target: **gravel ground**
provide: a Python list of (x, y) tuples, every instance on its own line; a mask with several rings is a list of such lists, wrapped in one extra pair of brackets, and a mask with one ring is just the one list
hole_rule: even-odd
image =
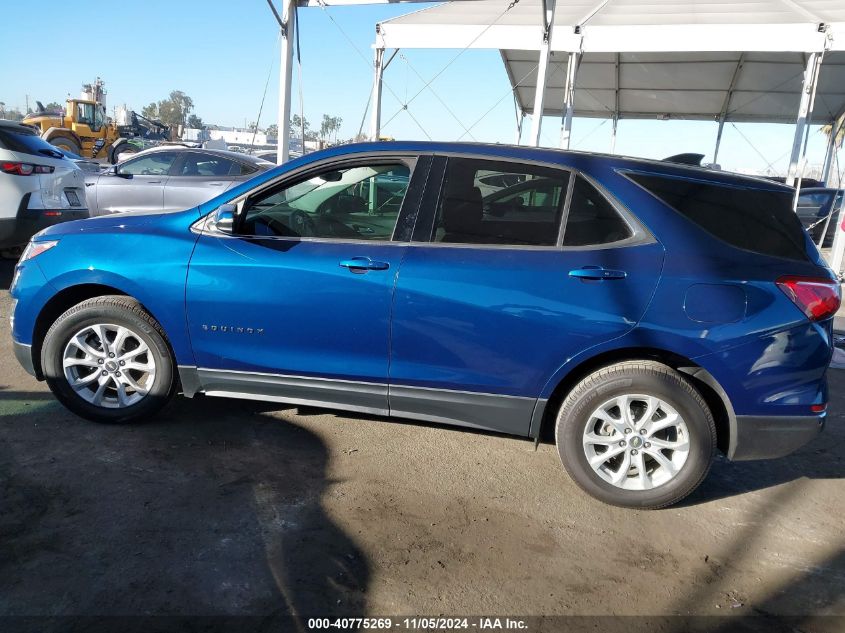
[[(774, 616), (845, 615), (845, 461), (845, 371), (831, 371), (831, 401), (827, 432), (795, 455), (776, 461), (732, 464), (720, 458), (705, 483), (684, 505), (652, 513), (611, 508), (584, 496), (564, 474), (553, 446), (478, 433), (270, 404), (209, 398), (177, 399), (158, 418), (137, 426), (105, 426), (82, 421), (59, 406), (45, 387), (24, 373), (13, 359), (8, 335), (1, 335), (0, 360), (0, 616), (135, 615), (438, 615), (751, 615), (770, 632)], [(842, 630), (845, 618), (816, 621), (809, 630)], [(6, 291), (0, 291), (0, 319), (6, 324), (11, 302)], [(0, 263), (0, 288), (8, 288), (12, 264)], [(708, 621), (724, 628), (739, 620), (720, 618)]]

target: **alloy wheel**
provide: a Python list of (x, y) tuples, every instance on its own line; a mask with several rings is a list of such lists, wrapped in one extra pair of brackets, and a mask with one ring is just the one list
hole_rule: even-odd
[(153, 355), (141, 336), (124, 326), (111, 324), (95, 324), (84, 327), (70, 338), (63, 351), (63, 365), (65, 378), (77, 395), (93, 405), (108, 408), (125, 408), (138, 403), (149, 393), (155, 381), (156, 367)]
[(690, 436), (686, 423), (677, 410), (664, 400), (651, 395), (639, 394), (625, 394), (606, 401), (591, 413), (583, 434), (583, 449), (590, 467), (605, 481), (619, 488), (627, 490), (649, 490), (665, 484), (674, 478), (685, 464), (690, 452)]

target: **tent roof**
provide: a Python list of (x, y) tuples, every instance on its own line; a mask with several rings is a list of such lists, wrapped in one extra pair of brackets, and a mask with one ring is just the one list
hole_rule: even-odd
[[(821, 70), (813, 118), (815, 122), (830, 122), (845, 110), (845, 3), (841, 0), (732, 0), (710, 1), (655, 0), (558, 0), (551, 40), (552, 57), (547, 81), (544, 115), (561, 115), (568, 52), (583, 52), (575, 89), (575, 116), (610, 117), (617, 109), (620, 118), (716, 119), (725, 107), (727, 121), (795, 121), (807, 54), (827, 50)], [(478, 48), (499, 49), (520, 108), (526, 113), (532, 110), (543, 29), (543, 1), (521, 0), (508, 10), (510, 0), (453, 1), (377, 24), (377, 46), (388, 48)]]

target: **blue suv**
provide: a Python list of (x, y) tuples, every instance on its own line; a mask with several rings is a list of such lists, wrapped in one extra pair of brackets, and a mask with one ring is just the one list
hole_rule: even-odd
[(13, 336), (17, 359), (74, 413), (102, 423), (146, 420), (178, 392), (306, 404), (457, 425), (535, 439), (554, 433), (562, 462), (579, 487), (606, 503), (654, 509), (682, 500), (705, 478), (717, 449), (734, 460), (780, 457), (810, 441), (824, 424), (827, 401), (826, 373), (832, 353), (832, 317), (840, 305), (840, 287), (790, 208), (793, 191), (773, 182), (657, 161), (507, 146), (396, 142), (344, 146), (307, 156), (256, 177), (201, 206), (184, 212), (118, 215), (62, 224), (36, 235), (22, 256), (13, 284)]

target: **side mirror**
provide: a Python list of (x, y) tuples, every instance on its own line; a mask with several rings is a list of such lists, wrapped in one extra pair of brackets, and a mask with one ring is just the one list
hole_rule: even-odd
[(132, 179), (134, 175), (127, 173), (122, 173), (119, 168), (119, 165), (115, 165), (109, 169), (108, 173), (117, 177), (128, 179)]
[(235, 216), (237, 212), (237, 205), (233, 204), (223, 204), (214, 211), (213, 220), (214, 229), (223, 233), (231, 234), (233, 232)]

